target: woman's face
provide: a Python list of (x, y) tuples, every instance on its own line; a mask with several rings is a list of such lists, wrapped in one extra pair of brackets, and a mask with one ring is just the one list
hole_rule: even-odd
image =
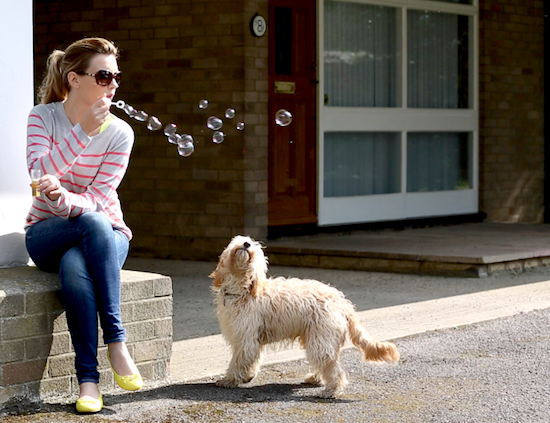
[[(114, 78), (108, 85), (99, 85), (96, 80), (95, 76), (80, 74), (76, 74), (77, 82), (76, 86), (73, 86), (70, 93), (76, 94), (80, 100), (90, 105), (96, 102), (99, 97), (104, 94), (112, 100), (119, 85)], [(113, 75), (119, 72), (117, 61), (114, 55), (96, 54), (91, 60), (88, 68), (85, 73), (95, 75), (100, 71), (110, 71)]]

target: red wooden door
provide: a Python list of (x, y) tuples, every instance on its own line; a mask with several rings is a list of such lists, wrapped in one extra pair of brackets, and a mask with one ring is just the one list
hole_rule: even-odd
[[(316, 46), (316, 0), (270, 0), (268, 22), (269, 48), (269, 161), (269, 194), (268, 213), (270, 226), (317, 223), (316, 211), (316, 91), (317, 87)], [(293, 115), (293, 121), (289, 126), (283, 127), (275, 124), (275, 113), (281, 109), (286, 109)]]

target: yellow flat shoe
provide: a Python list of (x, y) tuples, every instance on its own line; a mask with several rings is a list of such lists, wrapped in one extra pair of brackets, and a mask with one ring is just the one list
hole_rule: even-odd
[(123, 389), (131, 391), (138, 390), (143, 387), (143, 380), (139, 372), (135, 374), (124, 376), (119, 375), (114, 369), (111, 362), (109, 351), (107, 351), (107, 356), (110, 363), (114, 378), (117, 384)]
[(102, 410), (103, 406), (103, 397), (101, 392), (98, 399), (85, 399), (79, 398), (76, 402), (76, 408), (77, 412), (82, 413), (96, 413)]

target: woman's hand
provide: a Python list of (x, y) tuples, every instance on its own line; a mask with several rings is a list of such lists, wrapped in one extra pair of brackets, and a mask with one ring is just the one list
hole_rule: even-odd
[(83, 118), (80, 124), (85, 133), (89, 136), (93, 136), (98, 134), (101, 126), (105, 121), (110, 114), (111, 100), (104, 94), (97, 99), (97, 100), (90, 108)]
[(58, 178), (50, 174), (46, 174), (39, 179), (38, 184), (38, 190), (43, 193), (52, 201), (58, 200), (62, 193), (61, 186), (60, 182)]

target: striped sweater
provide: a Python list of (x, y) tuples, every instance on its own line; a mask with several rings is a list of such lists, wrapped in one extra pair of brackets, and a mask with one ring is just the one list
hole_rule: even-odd
[(41, 169), (43, 174), (52, 174), (60, 180), (62, 193), (58, 200), (52, 201), (45, 195), (35, 198), (26, 220), (25, 229), (38, 222), (54, 216), (58, 216), (67, 219), (92, 211), (98, 212), (107, 217), (115, 229), (121, 230), (130, 240), (133, 234), (124, 221), (117, 190), (127, 169), (134, 140), (134, 132), (128, 123), (111, 114), (110, 122), (97, 136), (89, 137), (78, 124), (73, 126), (66, 114), (62, 102), (36, 105), (29, 113), (27, 135), (27, 169)]

